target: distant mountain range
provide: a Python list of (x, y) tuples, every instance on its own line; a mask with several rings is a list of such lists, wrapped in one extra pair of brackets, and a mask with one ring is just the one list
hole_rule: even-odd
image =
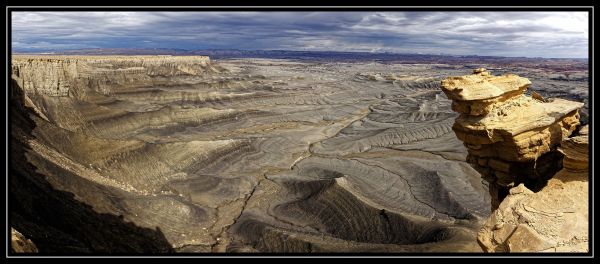
[(68, 55), (179, 55), (183, 56), (188, 55), (203, 55), (208, 56), (212, 59), (243, 58), (298, 59), (304, 60), (327, 61), (369, 61), (403, 63), (434, 63), (453, 64), (458, 63), (462, 64), (469, 63), (493, 63), (497, 64), (508, 63), (512, 64), (517, 63), (531, 63), (536, 62), (540, 63), (559, 60), (564, 62), (565, 60), (580, 64), (582, 63), (587, 64), (587, 59), (559, 59), (512, 57), (487, 56), (467, 55), (438, 55), (414, 54), (354, 52), (318, 51), (267, 50), (248, 50), (226, 49), (191, 50), (179, 49), (150, 48), (97, 48), (93, 49), (84, 49), (57, 51), (42, 53), (45, 54)]

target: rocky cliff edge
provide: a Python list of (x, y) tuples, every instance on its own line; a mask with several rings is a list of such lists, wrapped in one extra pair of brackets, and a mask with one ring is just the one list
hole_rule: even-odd
[(547, 100), (535, 92), (530, 97), (523, 94), (531, 83), (528, 79), (510, 74), (496, 77), (484, 69), (475, 69), (472, 75), (446, 78), (441, 84), (442, 89), (453, 102), (453, 110), (460, 113), (453, 127), (456, 137), (463, 141), (469, 153), (467, 160), (489, 183), (493, 213), (478, 234), (478, 242), (485, 252), (588, 252), (588, 147), (588, 126), (580, 127), (579, 110), (583, 103), (559, 99)]

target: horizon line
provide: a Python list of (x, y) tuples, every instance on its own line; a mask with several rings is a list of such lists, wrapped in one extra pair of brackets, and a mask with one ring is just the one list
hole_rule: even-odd
[[(584, 59), (589, 60), (589, 56), (585, 57), (537, 57), (515, 56), (486, 55), (468, 54), (445, 54), (423, 53), (406, 53), (386, 51), (377, 52), (363, 51), (348, 51), (314, 50), (301, 50), (279, 49), (247, 49), (225, 48), (216, 48), (194, 49), (170, 48), (84, 48), (80, 49), (52, 50), (30, 52), (28, 51), (11, 51), (11, 54), (35, 54), (52, 55), (51, 53), (92, 50), (118, 50), (116, 49), (133, 50), (137, 49), (144, 50), (177, 50), (190, 52), (191, 51), (213, 51), (226, 50), (249, 51), (280, 51), (303, 52), (312, 52), (316, 53), (320, 52), (339, 53), (351, 53), (374, 54), (383, 54), (406, 55), (442, 56), (467, 57), (467, 56), (484, 57), (518, 58), (535, 59)], [(180, 56), (182, 55), (164, 54), (147, 54), (150, 55), (163, 55)], [(86, 54), (78, 54), (82, 56)], [(60, 53), (55, 55), (61, 55)], [(119, 55), (118, 53), (113, 55)], [(129, 53), (124, 55), (130, 55)], [(138, 55), (144, 55), (143, 53)]]

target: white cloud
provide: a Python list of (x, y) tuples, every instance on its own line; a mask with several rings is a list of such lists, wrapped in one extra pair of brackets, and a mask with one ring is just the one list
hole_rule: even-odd
[(586, 12), (298, 12), (294, 13), (288, 12), (12, 12), (13, 47), (19, 49), (32, 49), (36, 48), (59, 49), (70, 47), (133, 47), (140, 44), (168, 48), (223, 48), (320, 50), (377, 51), (466, 54), (512, 56), (533, 56), (586, 57), (588, 48), (588, 18)]

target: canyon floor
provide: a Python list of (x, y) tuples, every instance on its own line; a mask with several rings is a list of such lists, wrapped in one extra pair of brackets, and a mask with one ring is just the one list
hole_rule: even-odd
[[(106, 224), (91, 223), (77, 227), (44, 219), (54, 229), (45, 231), (42, 224), (31, 220), (35, 215), (70, 214), (34, 205), (34, 200), (12, 202), (11, 225), (43, 251), (110, 251), (114, 246), (101, 238), (123, 235), (122, 243), (131, 245), (122, 251), (139, 250), (117, 226), (128, 225), (138, 234), (149, 232), (165, 242), (154, 250), (170, 248), (176, 252), (482, 252), (476, 240), (477, 233), (490, 213), (490, 199), (485, 181), (465, 160), (467, 151), (451, 129), (457, 114), (451, 110), (451, 103), (440, 89), (440, 81), (446, 77), (468, 74), (475, 67), (440, 64), (405, 64), (318, 62), (270, 59), (227, 59), (212, 62), (210, 69), (201, 74), (172, 78), (157, 75), (150, 85), (121, 85), (119, 89), (86, 91), (85, 96), (71, 93), (63, 96), (24, 92), (33, 107), (27, 117), (13, 116), (13, 140), (23, 145), (23, 152), (13, 152), (13, 157), (23, 157), (14, 165), (17, 173), (34, 172), (48, 182), (50, 186), (13, 181), (10, 186), (24, 191), (13, 195), (18, 201), (27, 196), (26, 191), (39, 190), (39, 198), (44, 192), (59, 191), (72, 199), (73, 208), (85, 207), (85, 214), (101, 214)], [(496, 75), (509, 72), (529, 78), (534, 84), (530, 89), (548, 97), (564, 97), (587, 103), (587, 79), (554, 78), (556, 74), (523, 67), (497, 67), (486, 65)], [(88, 239), (84, 232), (101, 232), (93, 239)], [(124, 78), (111, 69), (109, 78)], [(115, 231), (87, 230), (106, 228)], [(586, 105), (581, 115), (588, 115)]]

